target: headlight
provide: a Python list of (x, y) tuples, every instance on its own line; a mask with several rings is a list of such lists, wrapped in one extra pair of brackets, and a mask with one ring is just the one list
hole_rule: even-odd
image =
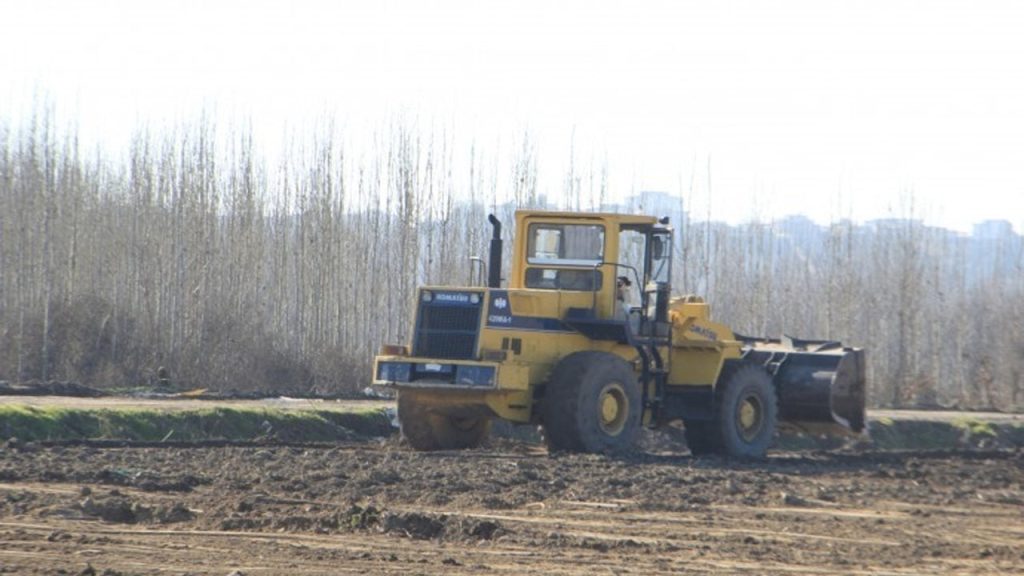
[(423, 290), (421, 294), (421, 300), (424, 302), (431, 302), (433, 298), (433, 295), (431, 291), (427, 290)]
[(462, 365), (456, 365), (455, 381), (457, 384), (464, 385), (486, 387), (493, 387), (495, 383), (495, 368), (490, 366)]
[(378, 380), (389, 382), (410, 382), (411, 365), (407, 363), (386, 362), (381, 362), (378, 367)]

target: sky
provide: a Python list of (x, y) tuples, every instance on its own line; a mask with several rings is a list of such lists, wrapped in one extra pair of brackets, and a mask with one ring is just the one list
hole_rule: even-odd
[(221, 115), (250, 118), (266, 141), (279, 139), (282, 125), (298, 126), (329, 112), (344, 126), (384, 124), (398, 116), (450, 129), (468, 141), (507, 143), (527, 130), (537, 145), (543, 193), (562, 187), (570, 149), (607, 164), (614, 196), (650, 189), (682, 195), (695, 213), (731, 222), (801, 213), (821, 222), (911, 216), (964, 232), (985, 219), (1006, 219), (1024, 233), (1024, 1), (668, 1), (292, 1), (106, 1), (0, 0), (0, 114), (22, 114), (33, 94), (44, 93), (65, 117), (74, 118), (85, 135), (116, 146), (138, 125), (194, 118), (204, 107)]

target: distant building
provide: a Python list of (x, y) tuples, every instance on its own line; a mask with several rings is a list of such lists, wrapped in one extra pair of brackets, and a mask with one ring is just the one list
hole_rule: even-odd
[(785, 234), (795, 237), (804, 238), (816, 236), (822, 232), (823, 228), (805, 215), (790, 215), (782, 218), (775, 223), (775, 228)]
[(627, 197), (622, 205), (606, 205), (607, 211), (641, 214), (659, 217), (669, 216), (671, 223), (678, 225), (683, 221), (684, 208), (684, 199), (680, 196), (661, 191), (643, 191), (637, 194)]
[(1008, 220), (986, 220), (973, 226), (972, 235), (978, 239), (995, 239), (1006, 238), (1014, 235), (1013, 225)]

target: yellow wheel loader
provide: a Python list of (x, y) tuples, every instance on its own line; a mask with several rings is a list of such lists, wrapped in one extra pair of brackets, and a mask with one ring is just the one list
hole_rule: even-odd
[(385, 345), (374, 361), (374, 385), (397, 389), (400, 430), (411, 446), (420, 450), (472, 448), (484, 442), (496, 417), (518, 424), (542, 424), (549, 449), (585, 452), (616, 452), (630, 449), (641, 427), (659, 427), (681, 422), (692, 453), (763, 458), (780, 424), (821, 432), (834, 429), (862, 432), (865, 419), (864, 352), (837, 342), (744, 337), (711, 319), (710, 306), (697, 296), (671, 297), (674, 236), (667, 218), (609, 213), (582, 213), (518, 210), (512, 264), (506, 288), (501, 286), (501, 223), (491, 214), (493, 230), (485, 286), (418, 288), (411, 339), (407, 345)]

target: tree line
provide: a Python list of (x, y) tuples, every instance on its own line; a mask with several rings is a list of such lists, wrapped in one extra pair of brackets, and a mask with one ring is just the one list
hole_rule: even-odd
[(931, 404), (974, 408), (1024, 409), (1024, 337), (1018, 329), (1024, 319), (1024, 253), (1021, 240), (1011, 229), (983, 237), (969, 237), (926, 226), (915, 216), (860, 225), (840, 220), (822, 228), (799, 218), (727, 226), (684, 211), (682, 192), (663, 196), (656, 209), (640, 195), (609, 209), (608, 164), (578, 157), (573, 149), (561, 190), (540, 192), (538, 144), (522, 133), (501, 153), (399, 120), (354, 143), (328, 118), (314, 130), (290, 136), (276, 156), (265, 155), (249, 125), (219, 125), (211, 116), (156, 132), (141, 127), (125, 150), (84, 149), (74, 126), (58, 126), (50, 109), (40, 105), (29, 118), (0, 118), (0, 380), (75, 380), (92, 386), (125, 388), (155, 383), (164, 374), (179, 387), (320, 394), (356, 391), (367, 385), (372, 357), (381, 344), (406, 341), (417, 285), (468, 284), (474, 275), (469, 257), (487, 253), (487, 212), (496, 212), (511, 236), (512, 211), (520, 207), (672, 211), (677, 228), (675, 292), (702, 293), (712, 304), (716, 317), (744, 334), (834, 339), (868, 348), (870, 404), (890, 406)]

